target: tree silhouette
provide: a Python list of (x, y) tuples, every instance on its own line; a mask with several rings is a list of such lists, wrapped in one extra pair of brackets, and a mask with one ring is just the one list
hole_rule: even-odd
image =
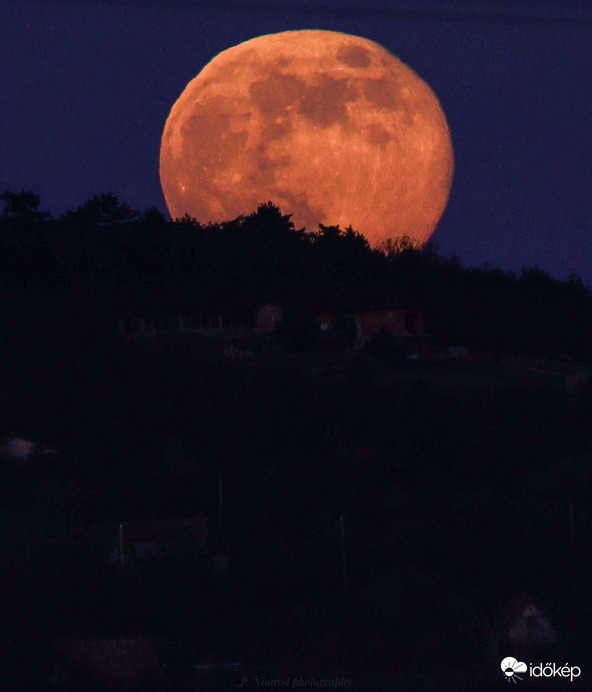
[(40, 197), (30, 190), (17, 193), (6, 190), (0, 195), (0, 201), (5, 202), (0, 217), (0, 275), (13, 280), (43, 280), (52, 269), (53, 265), (51, 254), (46, 245), (47, 237), (51, 224), (49, 213), (40, 211)]
[(139, 216), (139, 212), (131, 209), (127, 204), (120, 202), (118, 196), (108, 193), (104, 193), (99, 195), (95, 195), (74, 212), (69, 212), (66, 216), (91, 227), (129, 221)]
[(465, 268), (458, 257), (444, 258), (432, 244), (421, 247), (409, 236), (389, 239), (378, 248), (371, 248), (366, 238), (352, 228), (320, 224), (316, 231), (295, 228), (291, 214), (285, 214), (269, 200), (251, 213), (218, 223), (203, 223), (189, 216), (169, 221), (155, 208), (140, 214), (111, 193), (95, 195), (75, 211), (54, 219), (40, 209), (40, 198), (33, 192), (4, 192), (0, 197), (0, 282), (52, 285), (56, 291), (69, 291), (68, 282), (95, 286), (94, 299), (73, 296), (72, 305), (79, 305), (81, 314), (99, 310), (111, 320), (136, 315), (167, 315), (194, 312), (248, 313), (271, 301), (303, 310), (346, 314), (358, 310), (400, 307), (423, 310), (435, 344), (461, 344), (498, 353), (508, 352), (588, 357), (592, 349), (592, 295), (581, 279), (573, 274), (563, 283), (536, 267), (525, 268), (519, 275), (495, 267)]
[(414, 238), (406, 234), (401, 237), (388, 238), (378, 244), (379, 250), (389, 257), (407, 252), (416, 252), (420, 250), (421, 246), (420, 242)]
[(40, 201), (40, 197), (31, 191), (25, 191), (18, 193), (13, 192), (9, 190), (5, 190), (0, 196), (0, 201), (4, 202), (4, 207), (2, 211), (2, 216), (4, 220), (9, 219), (22, 222), (41, 221), (45, 220), (49, 218), (49, 213), (39, 211)]

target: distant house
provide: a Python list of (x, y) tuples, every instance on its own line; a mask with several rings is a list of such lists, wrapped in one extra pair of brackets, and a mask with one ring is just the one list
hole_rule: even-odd
[(200, 515), (186, 519), (133, 521), (116, 524), (111, 524), (105, 529), (108, 534), (109, 554), (109, 562), (120, 567), (136, 567), (153, 561), (167, 558), (178, 559), (191, 559), (207, 553), (210, 535), (208, 519)]
[(464, 346), (450, 346), (447, 350), (445, 357), (455, 360), (463, 360), (469, 357), (470, 352), (468, 347)]
[[(386, 329), (393, 337), (409, 344), (415, 343), (417, 346), (416, 350), (420, 350), (423, 346), (423, 341), (426, 336), (425, 331), (424, 315), (422, 311), (399, 308), (360, 311), (353, 313), (348, 313), (343, 316), (352, 326), (355, 331), (355, 346), (360, 348), (373, 339), (382, 331)], [(337, 319), (337, 315), (330, 313), (322, 313), (315, 315), (321, 331), (321, 335), (330, 333)]]
[(28, 466), (32, 458), (36, 451), (36, 446), (33, 442), (17, 437), (5, 437), (0, 443), (0, 459), (18, 466)]
[(331, 327), (335, 320), (335, 315), (328, 313), (322, 313), (315, 316), (320, 329), (321, 333), (329, 331)]
[(261, 332), (266, 333), (273, 332), (279, 325), (283, 317), (283, 309), (279, 306), (275, 304), (266, 304), (258, 309), (256, 312), (256, 329)]
[[(141, 317), (137, 316), (126, 319), (120, 319), (118, 323), (118, 331), (124, 342), (147, 346), (152, 350), (166, 351), (168, 347), (179, 347), (190, 348), (193, 352), (207, 355), (211, 345), (221, 356), (224, 349), (235, 341), (242, 342), (250, 338), (256, 326), (257, 317), (254, 311), (243, 311), (232, 313), (226, 313), (210, 311), (206, 313), (166, 316)], [(268, 330), (264, 324), (261, 332), (272, 331), (274, 327)], [(232, 354), (224, 354), (231, 357), (236, 357)]]
[(54, 640), (55, 665), (51, 683), (52, 689), (123, 690), (130, 692), (154, 692), (170, 689), (164, 668), (149, 637), (122, 637), (112, 638), (71, 636)]
[(247, 348), (242, 348), (234, 344), (230, 344), (224, 348), (223, 353), (224, 357), (234, 360), (239, 360), (243, 361), (253, 359), (253, 351)]
[(208, 327), (212, 328), (218, 326), (218, 318), (209, 316), (207, 319), (190, 315), (167, 315), (158, 317), (152, 316), (137, 316), (127, 319), (120, 319), (118, 323), (118, 330), (120, 334), (128, 337), (142, 335), (150, 335), (168, 333), (181, 333), (191, 330)]
[(398, 309), (374, 310), (362, 312), (355, 314), (357, 337), (364, 344), (375, 337), (385, 328), (395, 337), (421, 336), (425, 334), (425, 328), (423, 312), (415, 310)]
[(565, 377), (565, 390), (570, 393), (584, 390), (589, 386), (591, 378), (590, 370), (583, 369), (576, 372), (570, 373)]
[(506, 606), (501, 614), (502, 635), (507, 638), (513, 647), (513, 651), (523, 653), (538, 651), (558, 641), (558, 636), (554, 627), (529, 595), (525, 593), (519, 593)]

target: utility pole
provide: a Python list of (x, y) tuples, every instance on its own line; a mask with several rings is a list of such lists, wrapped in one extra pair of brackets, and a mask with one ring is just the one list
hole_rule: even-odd
[(349, 584), (348, 577), (346, 557), (345, 548), (345, 540), (344, 519), (344, 515), (340, 515), (340, 531), (341, 545), (342, 561), (343, 581), (343, 585), (344, 593), (347, 593)]
[(569, 497), (568, 507), (570, 531), (570, 556), (568, 562), (569, 568), (571, 572), (570, 576), (572, 583), (572, 588), (573, 596), (578, 602), (578, 568), (579, 564), (578, 555), (576, 551), (576, 540), (575, 517), (575, 512), (573, 500)]
[(123, 527), (123, 523), (119, 523), (119, 562), (121, 571), (123, 571), (125, 567), (124, 541)]
[(569, 504), (569, 511), (570, 533), (571, 546), (574, 556), (575, 554), (575, 529), (574, 512), (574, 508), (573, 503), (570, 499)]
[(219, 476), (219, 493), (218, 491), (219, 499), (219, 517), (220, 521), (222, 519), (223, 501), (223, 493), (222, 478), (223, 477)]

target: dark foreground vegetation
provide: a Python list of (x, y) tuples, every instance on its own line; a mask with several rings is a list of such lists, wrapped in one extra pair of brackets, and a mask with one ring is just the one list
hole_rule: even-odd
[[(228, 224), (202, 226), (190, 218), (168, 223), (155, 211), (138, 215), (110, 196), (99, 197), (57, 220), (41, 214), (36, 196), (5, 194), (0, 230), (1, 255), (0, 416), (5, 433), (34, 438), (60, 451), (53, 461), (39, 455), (27, 468), (0, 467), (0, 628), (2, 676), (19, 690), (56, 689), (90, 689), (88, 682), (56, 675), (56, 641), (71, 636), (150, 637), (167, 667), (167, 689), (230, 689), (229, 684), (193, 679), (192, 664), (241, 661), (240, 680), (347, 679), (352, 690), (486, 690), (505, 686), (499, 664), (503, 656), (520, 655), (507, 639), (512, 616), (505, 607), (518, 594), (526, 591), (557, 630), (557, 640), (523, 651), (528, 661), (566, 661), (587, 671), (592, 616), (591, 563), (586, 547), (592, 538), (591, 437), (592, 393), (588, 385), (567, 393), (563, 378), (546, 377), (531, 357), (554, 363), (589, 363), (592, 337), (592, 296), (576, 276), (563, 283), (534, 268), (515, 275), (490, 268), (476, 270), (400, 239), (378, 252), (356, 233), (324, 226), (314, 233), (299, 231), (271, 204)], [(246, 313), (269, 301), (281, 302), (306, 321), (309, 311), (389, 307), (393, 300), (423, 309), (435, 343), (465, 345), (484, 356), (463, 362), (402, 362), (377, 348), (367, 353), (263, 352), (245, 364), (218, 356), (206, 361), (181, 342), (157, 353), (119, 339), (117, 321), (132, 315), (233, 312)], [(142, 518), (181, 519), (201, 512), (210, 519), (211, 537), (203, 555), (119, 566), (91, 538), (94, 527)], [(164, 689), (159, 682), (142, 681), (125, 689)]]
[(493, 267), (463, 268), (459, 257), (443, 258), (430, 243), (420, 250), (410, 238), (397, 238), (374, 250), (356, 230), (323, 225), (316, 230), (295, 229), (289, 217), (269, 202), (248, 216), (221, 223), (202, 224), (189, 217), (168, 222), (155, 208), (142, 213), (132, 210), (113, 195), (97, 195), (75, 211), (54, 220), (40, 210), (40, 200), (35, 194), (6, 192), (0, 198), (5, 207), (0, 215), (0, 273), (4, 294), (3, 316), (13, 328), (10, 338), (30, 338), (22, 327), (31, 326), (32, 316), (45, 338), (59, 328), (70, 343), (74, 333), (105, 338), (117, 321), (136, 315), (152, 316), (199, 313), (245, 314), (268, 302), (278, 302), (295, 311), (345, 311), (393, 307), (393, 303), (423, 309), (430, 332), (440, 341), (498, 352), (588, 358), (592, 348), (592, 295), (575, 273), (566, 282), (553, 279), (538, 267), (524, 268), (519, 275)]

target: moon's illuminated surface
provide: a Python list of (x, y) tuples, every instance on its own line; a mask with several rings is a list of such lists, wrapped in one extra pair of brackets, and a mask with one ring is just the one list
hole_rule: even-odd
[(188, 214), (203, 222), (228, 220), (255, 210), (261, 203), (270, 200), (285, 213), (292, 213), (295, 226), (315, 230), (318, 224), (352, 226), (373, 242), (407, 234), (424, 243), (432, 234), (448, 202), (454, 166), (452, 144), (445, 116), (433, 91), (412, 70), (381, 46), (364, 38), (328, 31), (309, 30), (284, 32), (255, 38), (220, 53), (190, 82), (172, 108), (163, 132), (160, 155), (160, 178), (166, 202), (173, 219)]

